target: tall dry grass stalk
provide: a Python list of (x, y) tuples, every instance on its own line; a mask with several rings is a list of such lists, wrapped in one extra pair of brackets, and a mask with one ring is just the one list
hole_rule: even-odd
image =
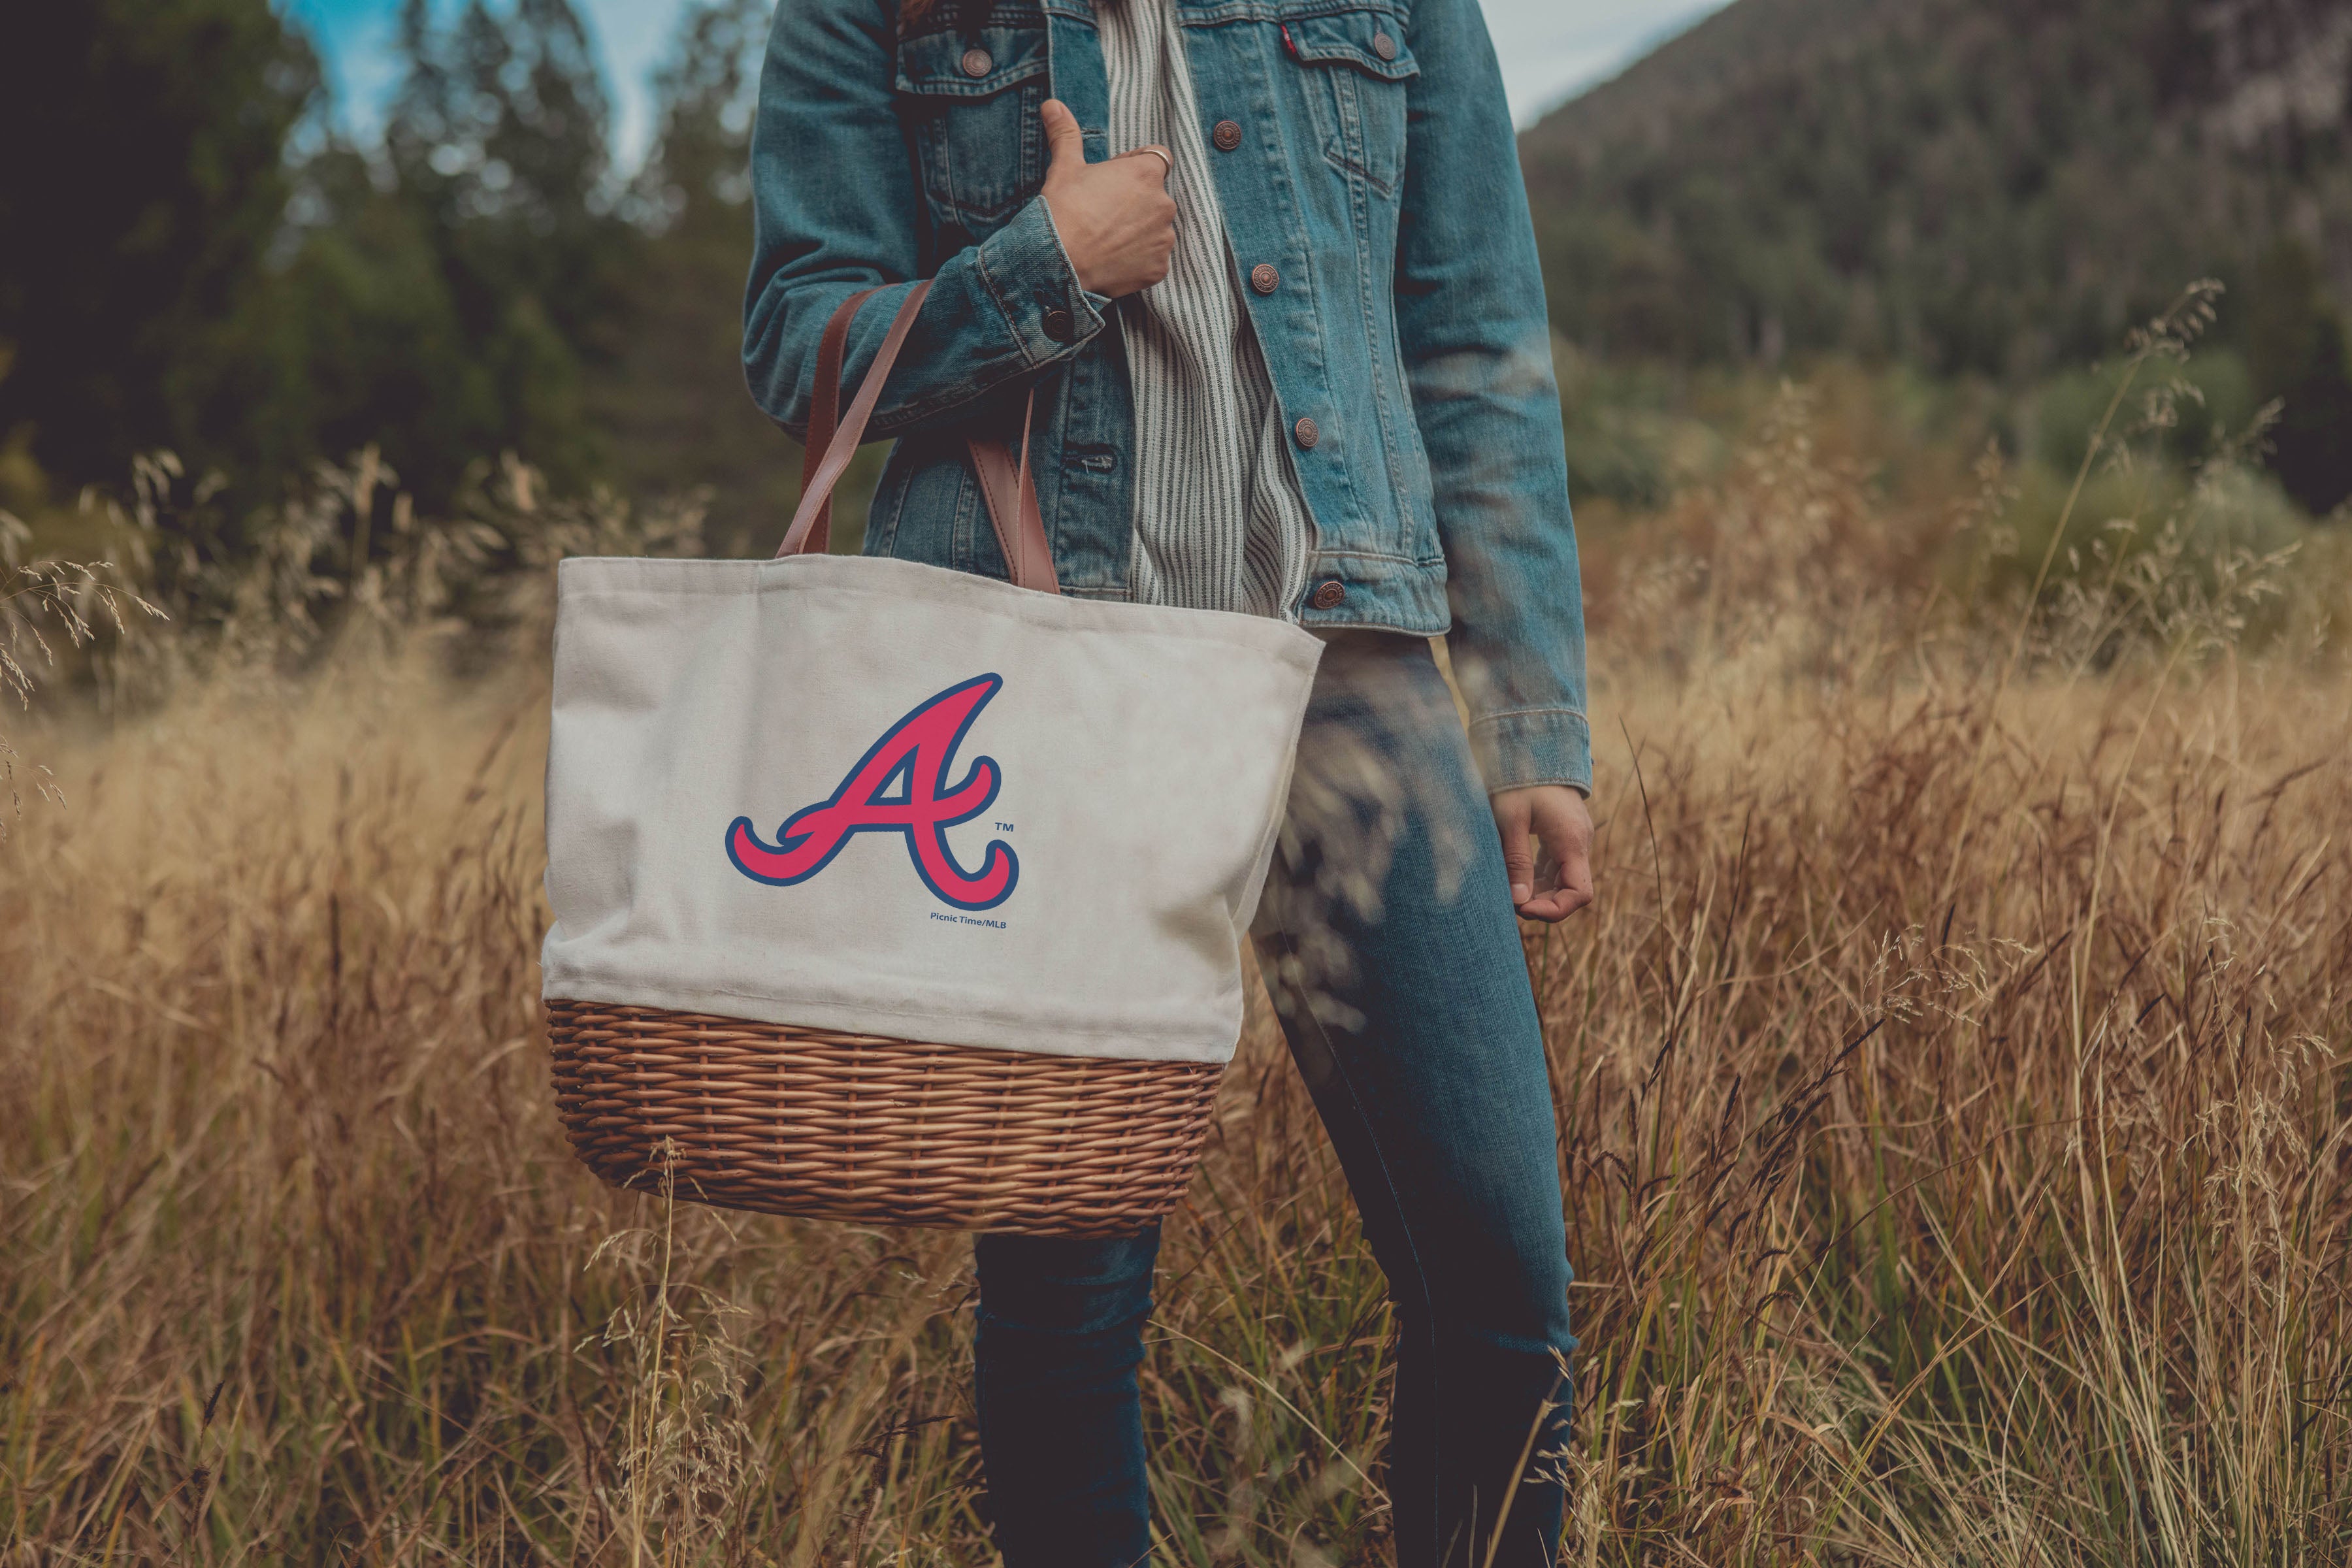
[[(1797, 408), (1728, 487), (1662, 523), (1651, 555), (1612, 563), (1595, 619), (1602, 756), (1598, 910), (1528, 942), (1555, 1070), (1582, 1351), (1577, 1375), (1569, 1560), (1589, 1564), (2336, 1564), (2352, 1560), (2352, 702), (2306, 644), (2331, 625), (2323, 565), (2147, 544), (2032, 613), (2013, 656), (2003, 606), (1955, 604), (1948, 563), (1996, 531), (1997, 498), (1954, 537), (1882, 538), (1866, 487), (1818, 457)], [(0, 866), (0, 1563), (884, 1564), (988, 1563), (967, 1373), (970, 1272), (961, 1238), (730, 1215), (604, 1191), (570, 1160), (552, 1115), (534, 1011), (542, 699), (532, 669), (454, 688), (405, 659), (346, 648), (293, 684), (197, 679), (146, 716), (43, 736), (72, 806), (29, 813)], [(1171, 1232), (1145, 1377), (1166, 1560), (1203, 1564), (1380, 1563), (1391, 1319), (1337, 1168), (1259, 1006), (1203, 1173)]]

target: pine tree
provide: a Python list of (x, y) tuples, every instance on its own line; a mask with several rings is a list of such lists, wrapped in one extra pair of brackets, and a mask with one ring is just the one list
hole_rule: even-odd
[(763, 0), (705, 0), (684, 17), (672, 55), (657, 75), (657, 142), (632, 193), (639, 220), (653, 233), (632, 286), (625, 346), (611, 373), (599, 382), (599, 406), (613, 434), (617, 473), (628, 489), (646, 494), (703, 489), (710, 496), (710, 535), (726, 550), (762, 552), (779, 541), (797, 494), (798, 449), (752, 405), (740, 369), (742, 300), (752, 240), (748, 167), (752, 76), (769, 8)]
[(473, 0), (446, 36), (434, 29), (425, 0), (405, 0), (399, 33), (408, 68), (387, 121), (384, 143), (399, 196), (420, 226), (472, 353), (468, 375), (485, 419), (457, 446), (438, 444), (425, 456), (436, 471), (407, 476), (428, 494), (444, 493), (456, 479), (451, 466), (505, 448), (518, 451), (563, 483), (579, 483), (601, 470), (604, 454), (583, 390), (587, 373), (611, 361), (640, 237), (618, 212), (608, 161), (609, 105), (583, 24), (569, 0), (522, 0), (507, 18)]
[(2343, 315), (2326, 299), (2316, 257), (2302, 240), (2287, 237), (2267, 249), (2256, 269), (2249, 312), (2249, 363), (2260, 398), (2279, 400), (2283, 409), (2271, 433), (2270, 466), (2291, 495), (2315, 513), (2326, 514), (2352, 499), (2352, 356)]
[(267, 0), (75, 0), (13, 7), (0, 54), (0, 444), (27, 429), (38, 465), (66, 484), (121, 478), (137, 451), (170, 446), (194, 463), (251, 470), (260, 458), (248, 409), (271, 393), (266, 329), (267, 255), (279, 234), (289, 189), (282, 149), (321, 96), (320, 68), (305, 40), (284, 26)]

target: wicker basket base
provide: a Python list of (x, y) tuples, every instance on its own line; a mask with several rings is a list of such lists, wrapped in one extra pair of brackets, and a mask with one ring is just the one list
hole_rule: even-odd
[(1221, 1068), (1207, 1064), (1109, 1060), (908, 1042), (649, 1008), (551, 1000), (546, 1005), (559, 1110), (578, 1156), (610, 1184), (658, 1192), (668, 1175), (679, 1197), (725, 1207), (869, 1223), (1087, 1237), (1129, 1235), (1174, 1207), (1188, 1184), (1209, 1125)]

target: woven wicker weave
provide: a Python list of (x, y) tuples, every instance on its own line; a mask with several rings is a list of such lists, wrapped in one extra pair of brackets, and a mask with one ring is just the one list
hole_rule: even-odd
[(727, 1207), (860, 1222), (1090, 1237), (1130, 1234), (1175, 1206), (1188, 1184), (1208, 1128), (1221, 1068), (1208, 1064), (1097, 1059), (908, 1042), (639, 1007), (552, 1000), (546, 1004), (559, 1110), (578, 1155), (604, 1180), (625, 1188), (660, 1190), (667, 1167), (678, 1196)]

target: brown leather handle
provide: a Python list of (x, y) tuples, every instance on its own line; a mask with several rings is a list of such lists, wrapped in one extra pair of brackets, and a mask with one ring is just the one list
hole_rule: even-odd
[[(874, 362), (837, 429), (832, 431), (814, 470), (805, 477), (799, 506), (777, 554), (778, 558), (812, 551), (816, 520), (821, 513), (828, 516), (831, 492), (854, 457), (882, 387), (930, 286), (927, 280), (913, 285), (897, 313)], [(828, 324), (827, 337), (837, 324), (845, 340), (848, 322), (867, 294), (846, 300)], [(813, 418), (811, 435), (813, 447), (817, 434)]]
[(1028, 456), (1034, 423), (1035, 395), (1033, 385), (1024, 405), (1020, 453), (1017, 461), (1005, 443), (971, 438), (966, 443), (1008, 568), (1008, 578), (1019, 586), (1058, 595), (1057, 572), (1044, 525)]
[[(849, 325), (873, 289), (853, 295), (837, 307), (822, 338), (799, 506), (777, 556), (825, 551), (829, 545), (832, 491), (853, 458), (879, 395), (930, 286), (926, 280), (910, 289), (845, 415), (835, 420), (841, 368)], [(1022, 443), (1017, 461), (1004, 442), (971, 438), (967, 444), (1012, 581), (1024, 587), (1058, 595), (1057, 575), (1045, 530), (1028, 458), (1035, 394), (1033, 387), (1024, 407)]]
[[(858, 307), (880, 289), (877, 288), (855, 293), (834, 312), (821, 339), (807, 442), (804, 447), (802, 488), (803, 497), (814, 488), (814, 475), (833, 440), (836, 427), (841, 375), (847, 332)], [(807, 553), (825, 553), (830, 548), (831, 496), (824, 495), (804, 548)]]

